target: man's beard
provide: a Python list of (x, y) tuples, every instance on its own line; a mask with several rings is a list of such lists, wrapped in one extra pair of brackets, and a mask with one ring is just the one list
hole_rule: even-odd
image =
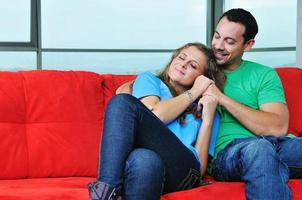
[(228, 66), (228, 62), (221, 64), (217, 64), (219, 68), (224, 69), (222, 70), (226, 70), (227, 69), (229, 65)]

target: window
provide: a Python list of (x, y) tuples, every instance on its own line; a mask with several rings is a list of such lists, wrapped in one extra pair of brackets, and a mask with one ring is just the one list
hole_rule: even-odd
[(32, 70), (36, 69), (36, 52), (32, 52), (8, 51), (1, 52), (0, 50), (0, 63), (1, 61), (0, 69), (1, 71), (6, 70), (4, 71), (9, 71), (28, 70)]
[(5, 3), (2, 2), (0, 8), (0, 25), (1, 29), (0, 34), (0, 43), (3, 42), (30, 42), (30, 29), (30, 23), (31, 17), (30, 19), (31, 1), (29, 0), (11, 0), (9, 1), (5, 1)]
[(169, 59), (172, 50), (179, 47), (188, 42), (197, 41), (206, 43), (206, 0), (199, 1), (193, 0), (184, 1), (180, 0), (147, 0), (143, 1), (137, 0), (118, 0), (108, 1), (90, 0), (86, 1), (82, 0), (63, 1), (55, 0), (43, 0), (41, 5), (42, 23), (42, 51), (45, 50), (42, 57), (42, 68), (53, 69), (75, 69), (88, 70), (100, 72), (125, 73), (135, 73), (146, 70), (156, 70), (162, 67), (165, 62)]
[(295, 66), (296, 54), (296, 52), (294, 51), (267, 51), (257, 52), (249, 51), (244, 54), (244, 59), (249, 60), (263, 64), (268, 66), (275, 67), (286, 67)]
[(240, 7), (250, 10), (256, 18), (260, 27), (254, 48), (245, 54), (244, 58), (272, 66), (287, 66), (301, 64), (302, 40), (297, 37), (302, 32), (301, 13), (301, 2), (296, 0), (256, 0), (252, 1), (246, 0), (164, 0), (114, 0), (110, 1), (96, 0), (11, 0), (2, 2), (0, 9), (0, 25), (2, 29), (0, 33), (0, 70), (23, 70), (40, 69), (81, 70), (94, 71), (100, 73), (137, 73), (147, 70), (156, 71), (164, 67), (170, 57), (173, 50), (188, 42), (200, 42), (210, 44), (215, 21), (223, 12), (231, 8)]
[(43, 0), (41, 5), (42, 21), (42, 48), (69, 48), (92, 49), (173, 49), (178, 47), (189, 41), (200, 41), (205, 42), (206, 38), (206, 1), (186, 0), (167, 0), (163, 1), (159, 0), (114, 0), (110, 1), (88, 0), (73, 0), (69, 1), (51, 0)]
[(301, 38), (302, 32), (302, 1), (298, 1), (297, 10), (298, 15), (297, 18), (297, 47), (296, 56), (297, 60), (296, 62), (296, 66), (298, 66), (302, 67), (302, 36)]
[(257, 0), (252, 1), (246, 0), (225, 0), (225, 11), (234, 8), (241, 7), (251, 12), (257, 21), (259, 29), (256, 39), (256, 43), (253, 48), (256, 52), (251, 51), (250, 53), (245, 54), (244, 58), (272, 66), (284, 66), (295, 65), (296, 57), (295, 59), (297, 20), (297, 0), (269, 0), (265, 1)]
[(43, 55), (43, 63), (44, 61), (43, 69), (51, 69), (80, 70), (86, 70), (93, 71), (99, 73), (129, 74), (139, 73), (146, 70), (155, 72), (164, 67), (167, 63), (170, 58), (171, 53), (129, 53), (123, 52), (119, 53), (101, 52), (97, 52), (93, 53), (89, 52), (44, 52)]

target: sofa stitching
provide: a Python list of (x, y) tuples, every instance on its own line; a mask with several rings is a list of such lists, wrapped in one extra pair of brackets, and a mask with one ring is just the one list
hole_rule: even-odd
[(27, 119), (27, 105), (26, 107), (27, 101), (27, 92), (25, 84), (26, 81), (25, 80), (24, 72), (20, 71), (22, 72), (19, 72), (20, 76), (21, 76), (23, 89), (24, 97), (24, 124), (25, 138), (26, 142), (27, 158), (27, 176), (26, 178), (30, 177), (29, 176), (30, 171), (29, 168), (30, 168), (29, 163), (30, 163), (29, 148), (28, 136), (27, 125), (28, 120)]

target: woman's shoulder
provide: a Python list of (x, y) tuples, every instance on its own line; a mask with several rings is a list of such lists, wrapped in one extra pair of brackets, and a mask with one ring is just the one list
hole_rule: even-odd
[(161, 92), (161, 81), (156, 75), (151, 72), (141, 72), (137, 77), (133, 85), (132, 95), (138, 98), (142, 98), (143, 97), (152, 95), (156, 96), (160, 96)]
[(143, 77), (155, 79), (159, 79), (155, 74), (150, 71), (145, 71), (143, 72), (139, 74), (138, 73), (138, 77)]
[(150, 81), (156, 83), (160, 83), (161, 81), (158, 76), (153, 73), (149, 71), (146, 71), (141, 73), (137, 76), (136, 80), (139, 81), (148, 81), (148, 82)]

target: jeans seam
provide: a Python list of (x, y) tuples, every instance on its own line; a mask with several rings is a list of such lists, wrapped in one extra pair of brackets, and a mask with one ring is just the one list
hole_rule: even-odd
[(177, 188), (177, 190), (180, 190), (189, 189), (195, 186), (197, 181), (201, 178), (199, 171), (195, 169), (191, 168), (190, 169), (187, 175), (179, 185)]
[(288, 168), (298, 169), (302, 169), (302, 166), (289, 166), (288, 164)]
[(163, 180), (161, 186), (161, 192), (159, 193), (163, 194), (165, 185), (166, 177), (166, 170), (164, 167), (163, 174)]

